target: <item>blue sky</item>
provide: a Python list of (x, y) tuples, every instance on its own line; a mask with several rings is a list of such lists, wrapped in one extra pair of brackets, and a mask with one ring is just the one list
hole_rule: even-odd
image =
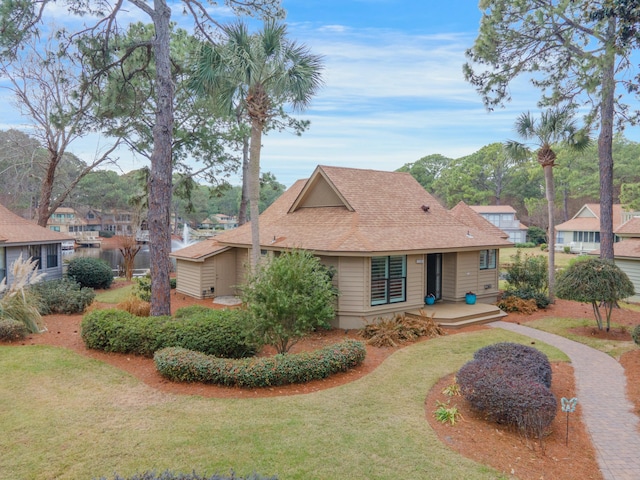
[[(512, 126), (517, 115), (526, 110), (535, 111), (539, 93), (523, 80), (513, 83), (511, 90), (513, 101), (505, 108), (488, 113), (474, 90), (463, 78), (464, 53), (477, 36), (480, 14), (475, 0), (449, 0), (444, 2), (431, 0), (283, 0), (290, 37), (308, 46), (312, 52), (325, 56), (324, 86), (313, 100), (309, 109), (299, 116), (311, 121), (310, 129), (299, 137), (286, 133), (270, 133), (263, 138), (262, 170), (274, 173), (279, 181), (289, 187), (296, 179), (308, 177), (317, 164), (391, 170), (430, 154), (438, 153), (454, 158), (472, 153), (485, 145), (514, 137)], [(0, 114), (0, 128), (6, 128), (21, 121), (7, 103), (6, 92), (0, 92), (3, 108)], [(93, 157), (98, 139), (93, 138), (72, 146), (71, 151), (83, 159)], [(144, 159), (134, 159), (126, 152), (120, 152), (121, 166), (124, 171), (144, 166)], [(636, 141), (639, 137), (637, 129), (628, 129), (627, 136)], [(230, 20), (223, 9), (218, 11), (220, 20)], [(180, 9), (174, 7), (174, 16), (179, 20)]]

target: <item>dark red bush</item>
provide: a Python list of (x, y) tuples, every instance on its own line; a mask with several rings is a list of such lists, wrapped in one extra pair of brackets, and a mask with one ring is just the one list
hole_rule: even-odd
[(463, 366), (458, 372), (456, 377), (462, 395), (473, 409), (484, 414), (489, 420), (504, 424), (513, 425), (526, 433), (541, 435), (554, 419), (557, 412), (557, 401), (549, 388), (551, 380), (551, 368), (546, 356), (535, 349), (523, 345), (503, 343), (483, 348), (474, 354), (474, 359)]

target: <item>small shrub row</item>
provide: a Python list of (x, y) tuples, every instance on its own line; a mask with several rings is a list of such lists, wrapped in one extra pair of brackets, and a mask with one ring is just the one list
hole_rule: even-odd
[(515, 296), (505, 296), (496, 304), (500, 309), (506, 312), (517, 312), (525, 314), (529, 314), (533, 313), (538, 310), (535, 300), (531, 299), (526, 300)]
[(348, 340), (315, 351), (295, 354), (279, 354), (272, 357), (261, 357), (237, 360), (223, 359), (180, 348), (169, 348), (158, 351), (154, 356), (156, 367), (161, 375), (173, 381), (210, 383), (222, 385), (249, 388), (265, 387), (306, 382), (326, 378), (335, 373), (348, 370), (362, 363), (366, 355), (366, 349), (363, 343), (355, 340)]
[(636, 325), (633, 329), (632, 328), (631, 335), (636, 345), (640, 346), (640, 325)]
[(87, 287), (97, 289), (109, 289), (112, 283), (114, 276), (110, 266), (105, 262), (97, 258), (85, 257), (75, 257), (69, 263), (67, 270), (67, 276), (77, 282), (83, 287)]
[[(277, 480), (277, 476), (271, 476), (267, 477), (254, 473), (245, 477), (246, 476), (237, 476), (233, 471), (228, 475), (223, 475), (215, 474), (211, 476), (204, 476), (198, 475), (195, 471), (191, 473), (175, 473), (167, 470), (167, 471), (161, 473), (157, 473), (153, 471), (149, 471), (139, 474), (135, 474), (129, 477), (124, 477), (117, 474), (114, 475), (113, 480)], [(106, 477), (102, 477), (98, 480), (107, 480)]]
[(29, 332), (25, 324), (22, 322), (10, 319), (0, 319), (0, 341), (15, 341), (22, 340), (27, 337)]
[(178, 313), (176, 318), (166, 316), (152, 317), (138, 317), (125, 311), (114, 309), (98, 310), (88, 313), (83, 319), (81, 329), (82, 338), (88, 348), (112, 352), (136, 354), (151, 357), (155, 351), (168, 347), (180, 347), (226, 358), (240, 358), (254, 355), (259, 347), (255, 342), (249, 339), (247, 323), (245, 312), (238, 310), (215, 310), (202, 307), (201, 313), (188, 316)]
[(546, 356), (534, 348), (514, 343), (499, 343), (479, 350), (474, 354), (474, 359), (466, 364), (458, 371), (456, 378), (462, 395), (473, 409), (484, 414), (487, 419), (499, 423), (511, 425), (528, 434), (533, 433), (540, 438), (556, 416), (557, 410), (557, 400), (550, 390), (551, 380), (551, 367)]
[(39, 312), (44, 315), (59, 313), (66, 314), (82, 313), (92, 303), (95, 298), (95, 293), (92, 288), (84, 287), (69, 277), (60, 279), (41, 282), (30, 287), (40, 299)]

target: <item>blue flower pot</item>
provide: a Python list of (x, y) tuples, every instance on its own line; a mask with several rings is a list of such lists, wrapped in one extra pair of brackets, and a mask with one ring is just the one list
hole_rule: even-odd
[(435, 297), (432, 295), (427, 295), (424, 300), (426, 305), (433, 305), (435, 302)]
[(467, 293), (465, 297), (465, 300), (466, 304), (472, 305), (476, 303), (476, 298), (477, 300), (476, 294), (471, 293)]

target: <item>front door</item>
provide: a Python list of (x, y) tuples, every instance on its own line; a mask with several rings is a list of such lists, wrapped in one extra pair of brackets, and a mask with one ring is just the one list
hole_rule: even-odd
[(442, 296), (442, 254), (437, 253), (435, 254), (427, 254), (426, 267), (426, 281), (427, 289), (425, 295), (433, 294), (438, 301)]

